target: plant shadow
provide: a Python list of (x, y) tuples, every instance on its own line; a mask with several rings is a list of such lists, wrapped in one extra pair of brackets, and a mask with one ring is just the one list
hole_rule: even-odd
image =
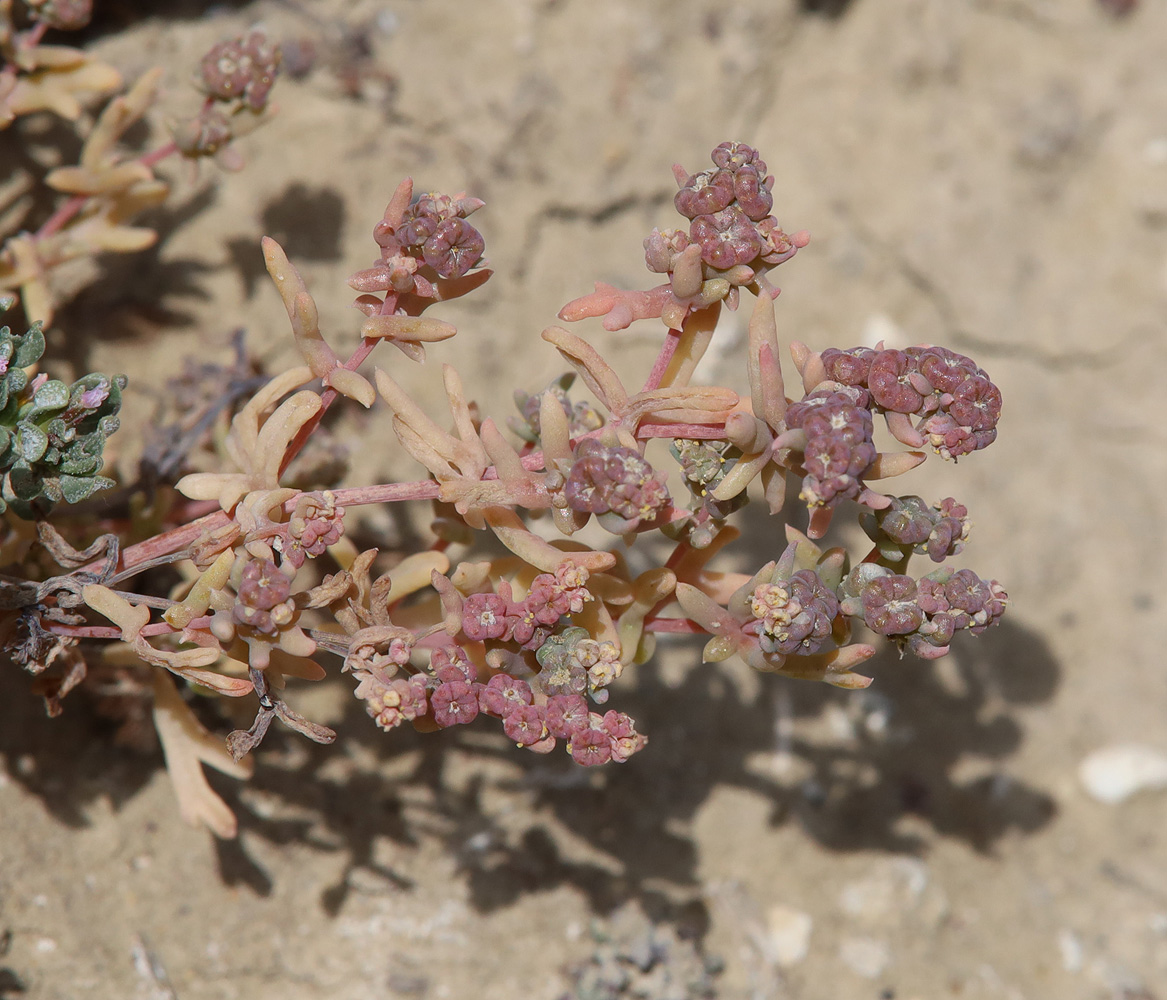
[(799, 0), (799, 7), (802, 13), (816, 15), (832, 19), (838, 19), (845, 15), (852, 4), (854, 0)]
[[(558, 750), (547, 758), (513, 749), (492, 720), (437, 734), (377, 731), (354, 698), (336, 727), (354, 762), (348, 768), (324, 767), (337, 749), (297, 743), (296, 735), (274, 730), (258, 755), (256, 775), (245, 787), (212, 775), (212, 782), (238, 815), (241, 839), (218, 842), (219, 873), (224, 883), (267, 896), (274, 879), (255, 855), (254, 844), (305, 844), (346, 857), (343, 874), (320, 894), (321, 907), (333, 916), (343, 908), (356, 872), (404, 890), (413, 886), (409, 875), (376, 862), (378, 841), (413, 849), (434, 837), (457, 859), (475, 906), (484, 913), (513, 905), (526, 894), (570, 885), (584, 895), (595, 914), (607, 914), (632, 898), (654, 919), (692, 919), (692, 900), (699, 892), (697, 845), (690, 831), (693, 819), (716, 790), (730, 785), (766, 799), (772, 824), (795, 823), (829, 850), (921, 853), (930, 839), (920, 827), (988, 853), (1007, 832), (1035, 832), (1051, 820), (1056, 808), (1050, 795), (1010, 777), (1001, 762), (1017, 749), (1023, 735), (1016, 712), (1052, 698), (1061, 672), (1041, 639), (1007, 619), (996, 629), (957, 648), (949, 668), (888, 654), (868, 663), (877, 679), (873, 689), (858, 693), (752, 674), (748, 684), (727, 665), (696, 665), (698, 646), (673, 651), (693, 660), (677, 681), (649, 663), (613, 699), (650, 737), (649, 747), (627, 764), (587, 770)], [(97, 795), (107, 795), (115, 807), (137, 793), (161, 762), (108, 745), (108, 728), (75, 695), (66, 706), (72, 720), (37, 719), (39, 705), (12, 667), (0, 673), (0, 750), (11, 778), (39, 796), (57, 820), (72, 826), (85, 825), (85, 805)], [(518, 828), (489, 805), (501, 790), (523, 804), (525, 820)], [(972, 758), (984, 763), (981, 777), (962, 779), (953, 772)], [(409, 770), (386, 779), (381, 764), (405, 757)], [(294, 818), (276, 818), (255, 803), (274, 800)], [(467, 759), (476, 763), (472, 781), (450, 777)], [(592, 845), (591, 857), (581, 861), (571, 841)]]
[[(1008, 833), (1035, 833), (1054, 817), (1057, 805), (1049, 794), (1010, 776), (1006, 762), (1023, 741), (1019, 712), (1053, 699), (1062, 671), (1043, 639), (1008, 615), (980, 637), (959, 636), (950, 655), (932, 663), (886, 650), (860, 668), (876, 680), (860, 693), (758, 673), (735, 661), (702, 665), (699, 641), (661, 641), (657, 658), (628, 672), (613, 692), (612, 706), (631, 715), (650, 744), (626, 764), (580, 768), (559, 747), (547, 757), (515, 749), (496, 720), (481, 717), (471, 725), (423, 735), (407, 727), (383, 734), (338, 679), (342, 719), (331, 724), (348, 753), (344, 767), (337, 767), (337, 747), (318, 746), (275, 726), (257, 755), (256, 775), (244, 786), (212, 773), (208, 778), (238, 816), (241, 838), (217, 843), (223, 882), (268, 896), (275, 886), (253, 846), (304, 843), (346, 858), (341, 878), (320, 893), (323, 910), (340, 913), (356, 876), (409, 890), (411, 877), (377, 863), (379, 841), (412, 850), (434, 840), (457, 861), (475, 907), (485, 913), (516, 904), (524, 895), (570, 885), (602, 916), (633, 898), (652, 920), (691, 920), (701, 890), (694, 820), (718, 789), (737, 788), (766, 801), (771, 825), (795, 824), (828, 850), (921, 854), (935, 838), (954, 838), (986, 854)], [(15, 691), (15, 668), (0, 672), (0, 750), (14, 779), (41, 796), (55, 817), (76, 826), (93, 791), (104, 786), (114, 804), (133, 796), (157, 764), (93, 742), (102, 730), (98, 720), (39, 720), (37, 700)], [(747, 510), (741, 542), (722, 553), (725, 564), (744, 563), (775, 545), (768, 520)], [(225, 724), (207, 713), (207, 726), (225, 733)], [(22, 773), (20, 756), (35, 762)]]
[(311, 187), (297, 181), (266, 203), (260, 217), (261, 232), (253, 237), (236, 237), (227, 242), (227, 251), (231, 264), (239, 274), (243, 283), (245, 297), (251, 299), (258, 284), (268, 278), (260, 243), (260, 236), (269, 236), (277, 241), (293, 263), (305, 261), (319, 262), (340, 260), (342, 254), (341, 241), (345, 220), (345, 208), (343, 200), (335, 190), (327, 187)]

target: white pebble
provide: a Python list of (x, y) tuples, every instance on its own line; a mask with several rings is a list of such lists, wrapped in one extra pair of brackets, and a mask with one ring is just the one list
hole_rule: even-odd
[(1167, 137), (1157, 137), (1151, 139), (1145, 144), (1143, 154), (1145, 161), (1149, 164), (1157, 166), (1167, 164)]
[(767, 914), (768, 933), (776, 964), (782, 968), (789, 968), (804, 960), (808, 953), (813, 924), (813, 918), (805, 912), (779, 904), (770, 908)]
[(896, 914), (915, 909), (924, 890), (928, 884), (928, 868), (920, 859), (905, 857), (883, 860), (874, 864), (871, 871), (864, 878), (847, 882), (840, 891), (839, 906), (846, 915), (869, 923), (878, 922)]
[(891, 961), (890, 949), (886, 943), (870, 938), (857, 937), (845, 939), (840, 945), (839, 954), (841, 961), (857, 974), (869, 979), (875, 979), (881, 974)]
[(1083, 964), (1083, 948), (1081, 940), (1076, 933), (1069, 929), (1063, 928), (1058, 932), (1057, 941), (1063, 967), (1067, 972), (1074, 973), (1081, 971)]
[(1167, 754), (1149, 746), (1138, 744), (1116, 744), (1093, 752), (1084, 759), (1079, 768), (1079, 777), (1087, 793), (1099, 802), (1110, 804), (1120, 803), (1139, 791), (1167, 788)]

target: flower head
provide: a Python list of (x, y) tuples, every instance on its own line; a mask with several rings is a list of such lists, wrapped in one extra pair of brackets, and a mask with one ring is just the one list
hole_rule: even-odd
[(662, 474), (657, 473), (638, 451), (626, 447), (605, 445), (592, 437), (580, 443), (575, 452), (575, 459), (564, 488), (564, 493), (570, 507), (578, 511), (599, 514), (614, 513), (613, 528), (620, 531), (634, 531), (642, 521), (650, 520), (666, 506), (670, 499)]

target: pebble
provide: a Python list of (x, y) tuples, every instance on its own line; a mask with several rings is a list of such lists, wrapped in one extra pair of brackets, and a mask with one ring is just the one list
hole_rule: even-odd
[(883, 860), (875, 864), (872, 871), (863, 878), (846, 883), (840, 891), (839, 906), (846, 915), (871, 923), (878, 922), (896, 914), (913, 911), (928, 884), (928, 870), (924, 862), (914, 858), (903, 857)]
[(1064, 928), (1058, 932), (1057, 942), (1063, 968), (1066, 972), (1075, 973), (1082, 970), (1084, 954), (1082, 942), (1078, 935), (1069, 929)]
[(857, 974), (865, 978), (874, 979), (881, 975), (891, 961), (890, 949), (886, 943), (872, 938), (862, 937), (845, 938), (840, 944), (839, 955), (841, 961)]
[(1156, 166), (1167, 165), (1167, 137), (1156, 137), (1149, 140), (1144, 146), (1143, 155), (1144, 159), (1148, 164)]
[(1115, 744), (1098, 750), (1088, 755), (1082, 762), (1079, 769), (1079, 778), (1087, 793), (1097, 801), (1107, 804), (1118, 804), (1140, 791), (1167, 788), (1167, 754), (1149, 746), (1138, 744)]
[(804, 960), (808, 954), (813, 925), (813, 920), (810, 915), (797, 909), (779, 904), (771, 907), (767, 913), (767, 928), (773, 949), (774, 961), (780, 968), (789, 968)]

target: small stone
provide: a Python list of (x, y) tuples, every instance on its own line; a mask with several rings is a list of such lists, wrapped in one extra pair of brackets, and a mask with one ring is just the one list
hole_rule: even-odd
[(1167, 788), (1167, 754), (1149, 746), (1138, 744), (1116, 744), (1093, 752), (1082, 761), (1079, 770), (1079, 778), (1087, 793), (1097, 801), (1107, 804), (1118, 804), (1140, 791)]
[(1156, 166), (1167, 165), (1167, 137), (1156, 137), (1149, 140), (1145, 145), (1143, 151), (1143, 156), (1146, 163)]
[(877, 862), (871, 872), (863, 878), (846, 883), (840, 891), (839, 904), (841, 910), (850, 917), (869, 923), (876, 923), (899, 913), (910, 912), (916, 908), (929, 880), (927, 866), (919, 859), (904, 857)]
[(1083, 964), (1083, 948), (1081, 940), (1078, 935), (1069, 929), (1063, 928), (1058, 932), (1057, 941), (1063, 968), (1068, 972), (1073, 973), (1081, 971)]
[(881, 975), (891, 961), (890, 949), (886, 943), (872, 938), (862, 937), (846, 938), (840, 945), (839, 954), (840, 960), (857, 974), (865, 978), (874, 979)]
[(813, 928), (813, 919), (808, 913), (780, 904), (770, 908), (767, 914), (767, 925), (776, 963), (780, 968), (789, 968), (804, 960), (808, 954), (811, 935)]

